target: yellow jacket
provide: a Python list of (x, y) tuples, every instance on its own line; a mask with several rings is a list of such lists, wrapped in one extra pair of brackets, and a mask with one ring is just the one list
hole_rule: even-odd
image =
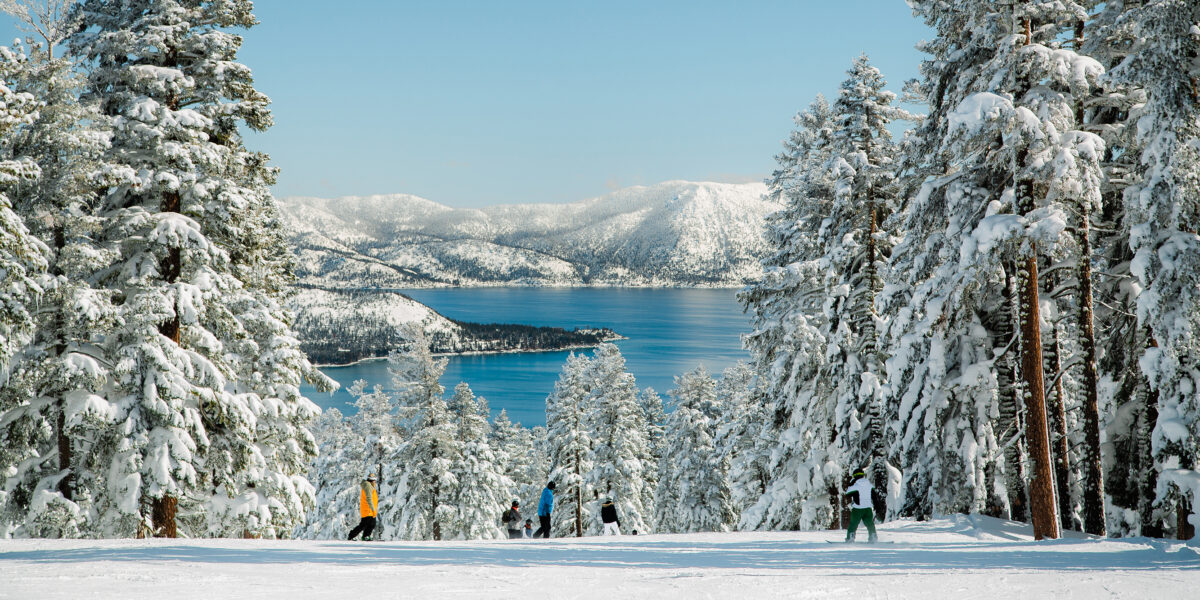
[[(363, 481), (360, 491), (360, 517), (377, 517), (377, 511), (378, 501), (377, 492), (373, 483), (368, 481)], [(369, 499), (368, 496), (368, 489), (369, 491)]]

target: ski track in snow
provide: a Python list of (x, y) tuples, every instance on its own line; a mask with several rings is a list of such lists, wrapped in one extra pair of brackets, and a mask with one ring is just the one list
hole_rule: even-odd
[(827, 544), (845, 534), (835, 531), (660, 535), (507, 541), (383, 542), (232, 540), (0, 540), (0, 598), (51, 600), (83, 598), (166, 598), (173, 600), (220, 598), (289, 599), (372, 598), (607, 598), (966, 598), (1186, 598), (1200, 585), (1200, 548), (1175, 541), (1140, 538), (1103, 540), (1079, 536), (1056, 541), (1032, 542), (1027, 525), (979, 517), (955, 517), (926, 522), (899, 521), (880, 525), (881, 536), (897, 543), (883, 546)]

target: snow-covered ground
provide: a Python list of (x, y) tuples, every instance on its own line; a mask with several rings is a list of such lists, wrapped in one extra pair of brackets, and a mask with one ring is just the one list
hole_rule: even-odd
[(470, 542), (371, 542), (228, 540), (0, 540), (0, 599), (153, 598), (174, 600), (224, 598), (282, 599), (489, 598), (753, 598), (1020, 598), (1193, 598), (1200, 594), (1200, 548), (1173, 541), (1144, 539), (1103, 540), (1080, 537), (1033, 543), (1027, 526), (986, 518), (957, 517), (926, 522), (899, 521), (881, 526), (881, 537), (895, 544), (828, 544), (842, 535), (839, 531), (626, 536), (605, 538)]

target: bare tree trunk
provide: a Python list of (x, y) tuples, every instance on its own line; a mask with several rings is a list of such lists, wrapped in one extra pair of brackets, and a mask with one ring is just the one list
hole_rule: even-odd
[(1062, 372), (1063, 367), (1062, 354), (1062, 347), (1057, 327), (1052, 328), (1052, 341), (1048, 359), (1055, 377), (1053, 393), (1048, 399), (1048, 414), (1054, 434), (1053, 439), (1056, 492), (1058, 501), (1058, 508), (1062, 530), (1074, 529), (1073, 513), (1069, 485), (1070, 464), (1069, 447), (1070, 447), (1066, 423), (1066, 400)]
[[(1004, 436), (1000, 441), (1002, 445), (1009, 518), (1016, 521), (1028, 521), (1028, 499), (1023, 457), (1024, 424), (1021, 415), (1022, 406), (1017, 373), (1018, 369), (1009, 350), (998, 359), (1000, 366), (998, 373), (999, 403), (998, 409), (1000, 430)], [(1016, 334), (1017, 310), (1015, 279), (1012, 274), (1016, 265), (1005, 264), (1005, 309), (996, 327), (999, 339), (1007, 346), (1009, 341)]]
[(1036, 248), (1024, 260), (1023, 268), (1019, 273), (1022, 393), (1026, 409), (1026, 433), (1027, 445), (1033, 467), (1033, 475), (1030, 481), (1030, 501), (1035, 540), (1059, 538), (1059, 530), (1055, 516), (1056, 508), (1053, 474), (1051, 461), (1045, 403), (1040, 332), (1040, 320)]
[(1189, 540), (1195, 537), (1195, 528), (1188, 519), (1192, 510), (1192, 502), (1185, 496), (1181, 496), (1176, 507), (1177, 520), (1176, 529), (1177, 539), (1182, 540)]
[[(866, 239), (867, 249), (867, 259), (865, 267), (866, 284), (869, 294), (865, 299), (867, 304), (864, 317), (863, 329), (865, 364), (868, 372), (878, 377), (880, 373), (878, 362), (878, 335), (875, 323), (875, 312), (874, 301), (878, 293), (876, 259), (877, 255), (876, 238), (878, 217), (872, 189), (868, 188), (868, 227)], [(875, 514), (880, 521), (886, 519), (887, 513), (886, 495), (887, 487), (887, 472), (884, 454), (883, 411), (877, 393), (871, 399), (869, 411), (871, 444), (870, 448), (871, 480), (876, 493), (872, 501)]]
[[(435, 478), (432, 493), (432, 536), (435, 541), (441, 541), (441, 534), (440, 523), (437, 518), (437, 511), (440, 504), (439, 500), (440, 492), (440, 480)], [(438, 456), (437, 442), (434, 441), (430, 464), (434, 464)]]
[(1082, 380), (1084, 437), (1082, 465), (1083, 485), (1083, 517), (1084, 531), (1095, 535), (1106, 536), (1106, 524), (1104, 504), (1105, 488), (1099, 431), (1100, 417), (1098, 407), (1098, 371), (1097, 366), (1091, 264), (1092, 250), (1090, 240), (1090, 213), (1088, 205), (1083, 202), (1081, 226), (1077, 234), (1080, 251), (1077, 276), (1079, 288), (1079, 340), (1083, 364), (1083, 376)]
[(581, 463), (580, 451), (576, 448), (574, 460), (574, 469), (577, 481), (575, 488), (576, 503), (575, 506), (575, 528), (577, 537), (582, 537), (582, 490)]
[[(1157, 402), (1159, 393), (1147, 385), (1144, 389), (1144, 402), (1135, 434), (1138, 438), (1136, 444), (1138, 454), (1137, 458), (1141, 463), (1142, 478), (1140, 482), (1137, 507), (1139, 516), (1141, 535), (1148, 537), (1164, 537), (1164, 526), (1153, 507), (1157, 494), (1158, 473), (1154, 466), (1151, 439), (1153, 429), (1158, 417)], [(1156, 345), (1151, 337), (1150, 342), (1151, 347)]]
[(177, 499), (170, 495), (165, 495), (160, 498), (153, 499), (151, 508), (153, 533), (156, 537), (177, 538), (176, 522), (177, 504)]

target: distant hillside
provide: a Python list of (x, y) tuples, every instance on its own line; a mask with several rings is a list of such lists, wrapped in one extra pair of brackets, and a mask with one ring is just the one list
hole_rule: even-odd
[(300, 197), (280, 200), (292, 230), (302, 284), (331, 288), (389, 288), (438, 285), (552, 285), (739, 286), (760, 274), (759, 260), (766, 250), (763, 234), (763, 217), (778, 207), (760, 198), (766, 189), (760, 184), (699, 183), (675, 181), (651, 186), (627, 188), (601, 197), (570, 204), (534, 204), (497, 206), (478, 209), (455, 209), (408, 194), (326, 199)]

